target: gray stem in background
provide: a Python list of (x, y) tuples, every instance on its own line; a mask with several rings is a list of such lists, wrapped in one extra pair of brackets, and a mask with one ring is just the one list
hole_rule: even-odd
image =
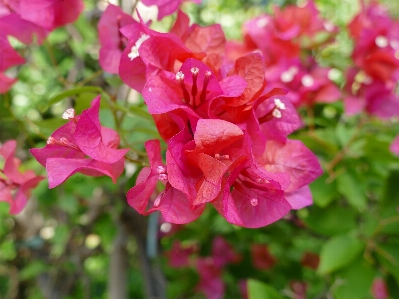
[(127, 240), (128, 235), (124, 227), (118, 224), (118, 233), (114, 241), (113, 246), (113, 250), (110, 257), (110, 267), (108, 285), (108, 299), (128, 299), (127, 285), (128, 287), (128, 270), (129, 262), (128, 264)]

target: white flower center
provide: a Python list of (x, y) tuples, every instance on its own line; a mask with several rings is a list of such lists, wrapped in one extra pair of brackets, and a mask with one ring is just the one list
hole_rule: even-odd
[(301, 82), (303, 86), (308, 87), (312, 86), (314, 84), (314, 80), (312, 76), (307, 74), (302, 77)]
[(384, 36), (379, 35), (379, 36), (376, 37), (375, 42), (378, 47), (383, 48), (387, 47), (389, 44), (389, 43), (388, 39)]
[(139, 56), (139, 49), (143, 42), (150, 38), (151, 37), (146, 34), (142, 34), (140, 37), (132, 47), (130, 53), (128, 54), (128, 58), (129, 56), (130, 60), (132, 60), (137, 57)]

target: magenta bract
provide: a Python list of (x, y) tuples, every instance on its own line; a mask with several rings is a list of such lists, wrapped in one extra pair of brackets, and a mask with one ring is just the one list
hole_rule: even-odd
[(77, 172), (92, 176), (97, 176), (106, 175), (112, 178), (115, 184), (117, 178), (121, 175), (124, 169), (124, 156), (129, 149), (116, 149), (119, 145), (119, 136), (114, 130), (107, 128), (101, 126), (99, 119), (100, 95), (94, 99), (90, 108), (83, 111), (80, 116), (75, 116), (73, 110), (69, 110), (64, 114), (70, 121), (55, 131), (49, 138), (45, 147), (41, 149), (36, 148), (31, 150), (32, 155), (37, 159), (39, 163), (46, 167), (50, 188), (56, 187), (63, 182), (70, 176)]

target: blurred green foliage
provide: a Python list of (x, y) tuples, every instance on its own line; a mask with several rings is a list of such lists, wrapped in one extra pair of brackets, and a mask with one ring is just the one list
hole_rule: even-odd
[[(171, 248), (174, 239), (197, 243), (202, 257), (210, 254), (211, 240), (221, 234), (243, 258), (240, 264), (227, 266), (222, 277), (226, 284), (226, 298), (240, 298), (238, 280), (250, 278), (248, 282), (249, 298), (294, 298), (288, 287), (291, 281), (304, 281), (307, 285), (307, 298), (371, 299), (370, 287), (374, 278), (383, 277), (387, 281), (390, 294), (399, 294), (399, 191), (399, 160), (387, 148), (399, 129), (398, 120), (384, 122), (362, 115), (349, 118), (343, 115), (342, 103), (316, 105), (313, 118), (305, 110), (301, 112), (308, 127), (294, 134), (292, 138), (301, 140), (318, 156), (326, 173), (311, 185), (314, 201), (313, 206), (289, 214), (287, 218), (264, 228), (254, 230), (231, 226), (210, 206), (199, 219), (159, 239), (160, 251), (156, 262), (160, 262), (168, 281), (167, 292), (169, 298), (205, 298), (194, 289), (199, 279), (195, 267), (178, 269), (170, 268), (163, 252)], [(107, 287), (111, 255), (118, 232), (119, 215), (125, 208), (123, 191), (133, 185), (137, 167), (130, 165), (131, 169), (116, 186), (106, 178), (95, 178), (76, 175), (67, 180), (62, 186), (49, 190), (45, 181), (35, 191), (26, 211), (14, 218), (9, 216), (7, 203), (0, 203), (0, 298), (50, 298), (48, 294), (60, 294), (61, 298), (107, 298)], [(101, 118), (103, 125), (117, 129), (122, 134), (122, 147), (129, 146), (140, 155), (144, 149), (143, 142), (150, 138), (159, 138), (158, 133), (140, 97), (122, 89), (120, 80), (115, 76), (103, 74), (98, 65), (98, 48), (96, 26), (99, 16), (96, 10), (97, 1), (87, 1), (86, 13), (74, 24), (54, 31), (43, 45), (21, 49), (30, 62), (19, 68), (18, 81), (8, 94), (0, 96), (0, 141), (16, 138), (23, 149), (43, 146), (48, 136), (64, 122), (59, 116), (67, 107), (74, 106), (78, 113), (87, 108), (94, 95), (99, 93), (103, 96)], [(237, 39), (241, 38), (241, 24), (250, 18), (264, 12), (271, 12), (271, 4), (286, 5), (291, 2), (282, 0), (268, 1), (254, 0), (248, 1), (206, 0), (199, 6), (185, 5), (193, 21), (202, 24), (221, 23), (227, 37)], [(325, 49), (316, 57), (321, 64), (332, 66), (342, 71), (337, 83), (342, 84), (342, 73), (348, 65), (352, 45), (345, 31), (341, 30), (336, 43)], [(144, 298), (144, 280), (140, 266), (141, 257), (136, 239), (130, 236), (127, 240), (128, 268), (128, 298)], [(355, 0), (324, 0), (316, 2), (323, 16), (342, 27), (360, 9)], [(270, 270), (259, 270), (252, 265), (249, 245), (255, 243), (267, 244), (277, 262)], [(307, 251), (320, 255), (320, 263), (317, 270), (301, 265), (302, 257)], [(43, 174), (45, 170), (24, 151), (17, 154), (25, 160), (25, 164)], [(395, 17), (399, 15), (399, 2), (383, 1)], [(156, 26), (170, 26), (173, 20), (171, 16)], [(50, 293), (42, 294), (46, 286)]]

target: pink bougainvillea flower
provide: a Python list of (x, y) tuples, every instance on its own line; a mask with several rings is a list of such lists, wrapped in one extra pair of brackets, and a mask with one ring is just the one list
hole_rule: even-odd
[(4, 160), (4, 165), (3, 169), (0, 169), (0, 201), (4, 201), (10, 204), (10, 214), (19, 214), (25, 206), (30, 195), (31, 189), (35, 188), (37, 185), (44, 177), (38, 176), (31, 170), (24, 172), (20, 172), (18, 169), (21, 161), (15, 157), (15, 152), (17, 144), (15, 140), (9, 140), (0, 147), (0, 156), (2, 156)]
[(251, 244), (250, 248), (251, 254), (252, 263), (254, 267), (260, 270), (267, 270), (271, 268), (275, 265), (277, 261), (275, 257), (271, 254), (267, 245), (265, 244)]
[[(183, 224), (193, 221), (201, 215), (204, 209), (204, 205), (191, 208), (191, 203), (184, 193), (172, 187), (169, 182), (170, 176), (165, 166), (162, 162), (160, 151), (160, 142), (157, 140), (150, 140), (145, 144), (151, 166), (143, 168), (137, 179), (136, 186), (130, 189), (127, 194), (127, 200), (130, 206), (137, 210), (140, 214), (147, 215), (155, 211), (160, 211), (165, 220), (172, 223)], [(158, 194), (155, 199), (150, 200), (151, 196), (154, 193), (158, 180), (166, 184), (165, 190)]]
[[(143, 4), (147, 6), (151, 6), (154, 5), (158, 7), (158, 20), (162, 19), (166, 16), (172, 14), (178, 9), (180, 5), (184, 0), (142, 0)], [(197, 4), (201, 3), (201, 0), (190, 0), (193, 2), (197, 3)]]
[(381, 278), (375, 278), (372, 284), (371, 289), (371, 293), (374, 299), (386, 299), (390, 298), (389, 291), (388, 293), (388, 288), (385, 281)]
[(137, 91), (141, 92), (146, 81), (147, 75), (157, 74), (161, 70), (172, 70), (176, 61), (183, 61), (189, 57), (196, 57), (182, 42), (178, 37), (173, 34), (167, 33), (161, 33), (151, 30), (142, 21), (139, 23), (133, 23), (123, 27), (120, 31), (128, 40), (126, 47), (121, 56), (119, 71), (122, 80), (128, 85)]
[(179, 268), (186, 267), (190, 266), (190, 259), (198, 250), (198, 246), (195, 244), (183, 245), (180, 241), (176, 240), (173, 243), (172, 247), (166, 254), (167, 259), (168, 257), (168, 263), (171, 267), (175, 268)]
[(285, 172), (290, 174), (290, 185), (286, 191), (288, 192), (296, 190), (308, 184), (322, 174), (322, 170), (316, 157), (301, 141), (295, 140), (287, 140), (287, 142), (283, 143), (275, 141), (268, 141), (266, 144), (266, 149), (260, 163), (264, 165), (265, 169), (271, 172)]
[(321, 19), (320, 14), (313, 0), (308, 0), (305, 5), (300, 7), (297, 5), (290, 5), (281, 10), (279, 7), (275, 6), (275, 20), (276, 26), (280, 32), (297, 32), (297, 35), (301, 48), (311, 48), (319, 45), (331, 39), (337, 31), (337, 27), (325, 20)]
[(346, 95), (344, 98), (345, 113), (348, 115), (353, 115), (363, 111), (381, 118), (388, 118), (399, 115), (399, 95), (395, 89), (395, 84), (391, 84), (387, 82), (383, 82), (372, 78), (363, 71), (352, 68), (346, 73), (347, 83), (345, 87)]
[(151, 76), (156, 76), (162, 71), (167, 71), (175, 74), (186, 59), (190, 58), (194, 58), (212, 62), (213, 72), (217, 71), (222, 61), (222, 55), (224, 51), (225, 37), (220, 25), (214, 25), (206, 27), (201, 27), (195, 24), (188, 27), (188, 19), (183, 13), (179, 12), (178, 20), (170, 33), (160, 33), (149, 29), (147, 25), (142, 22), (125, 26), (121, 30), (122, 34), (129, 40), (121, 58), (119, 73), (123, 81), (131, 87), (141, 92), (145, 83), (149, 80)]
[(30, 21), (50, 31), (75, 21), (83, 10), (84, 8), (84, 4), (82, 0), (37, 0), (33, 1), (29, 0), (20, 0), (19, 13), (23, 19)]
[(397, 135), (393, 141), (390, 146), (390, 151), (395, 154), (399, 156), (399, 135)]
[(58, 129), (49, 137), (46, 147), (40, 149), (36, 148), (30, 150), (33, 155), (42, 165), (46, 167), (50, 188), (55, 187), (62, 183), (69, 177), (75, 173), (79, 172), (91, 176), (97, 176), (106, 175), (112, 178), (114, 182), (122, 173), (124, 169), (124, 156), (129, 149), (116, 149), (119, 145), (119, 137), (116, 131), (105, 127), (101, 127), (99, 119), (100, 95), (92, 101), (91, 107), (83, 111), (81, 115), (75, 116), (74, 109), (68, 109), (62, 117), (70, 121)]
[(232, 246), (221, 236), (218, 236), (213, 239), (211, 256), (198, 258), (196, 266), (200, 277), (200, 280), (196, 287), (196, 289), (205, 294), (208, 299), (219, 299), (224, 298), (225, 286), (222, 277), (223, 269), (227, 264), (234, 263), (232, 264), (238, 263), (241, 259), (241, 255), (235, 252)]
[(12, 36), (16, 38), (24, 44), (31, 44), (36, 39), (37, 43), (41, 44), (50, 31), (73, 21), (77, 18), (83, 9), (83, 0), (40, 0), (32, 1), (28, 0), (8, 1), (9, 0), (0, 2), (0, 62), (0, 76), (3, 77), (0, 81), (0, 93), (4, 93), (8, 91), (16, 80), (10, 78), (2, 73), (2, 72), (10, 67), (24, 63), (25, 61), (11, 46), (8, 41), (8, 36)]
[(197, 269), (200, 277), (200, 281), (197, 285), (196, 289), (201, 292), (205, 295), (207, 299), (223, 299), (225, 291), (225, 287), (224, 283), (222, 279), (222, 268), (218, 267), (214, 262), (214, 259), (211, 257), (207, 257), (205, 258), (199, 258), (197, 261)]
[(212, 255), (214, 262), (215, 265), (221, 268), (222, 268), (228, 264), (235, 264), (240, 262), (242, 258), (242, 256), (235, 251), (232, 246), (232, 245), (227, 242), (223, 237), (219, 236), (218, 236), (213, 239), (212, 246)]
[(122, 53), (126, 46), (127, 42), (127, 38), (123, 36), (119, 29), (129, 24), (137, 23), (131, 16), (123, 12), (120, 7), (111, 4), (107, 6), (98, 23), (99, 40), (101, 46), (99, 56), (99, 62), (101, 67), (107, 72), (114, 74), (118, 74), (119, 70), (119, 64)]

